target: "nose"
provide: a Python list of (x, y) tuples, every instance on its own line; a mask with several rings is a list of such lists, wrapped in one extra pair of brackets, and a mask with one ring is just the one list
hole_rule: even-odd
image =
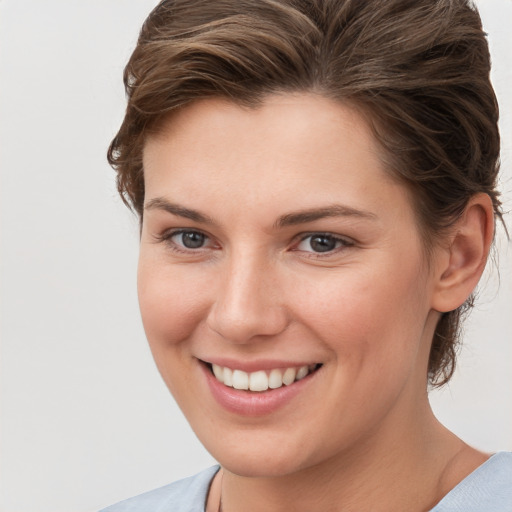
[(269, 262), (259, 261), (254, 256), (240, 255), (240, 257), (232, 257), (218, 277), (217, 284), (212, 291), (215, 295), (214, 300), (207, 317), (207, 326), (229, 342), (242, 344), (277, 335), (286, 329), (288, 322), (286, 309), (283, 303), (276, 276), (276, 270)]

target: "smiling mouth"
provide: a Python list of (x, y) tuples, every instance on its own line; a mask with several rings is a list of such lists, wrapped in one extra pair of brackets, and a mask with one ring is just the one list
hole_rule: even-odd
[(263, 370), (252, 372), (246, 372), (242, 370), (219, 366), (215, 364), (207, 363), (212, 373), (219, 382), (230, 388), (255, 392), (264, 392), (270, 389), (277, 389), (285, 386), (289, 386), (315, 372), (323, 365), (321, 364), (304, 365), (299, 367), (290, 367), (281, 369)]

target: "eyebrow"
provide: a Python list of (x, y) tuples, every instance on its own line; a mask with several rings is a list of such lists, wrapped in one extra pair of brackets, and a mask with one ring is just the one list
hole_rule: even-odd
[[(314, 208), (292, 212), (282, 215), (274, 224), (275, 229), (312, 222), (320, 219), (332, 217), (354, 217), (369, 220), (376, 220), (377, 216), (372, 212), (361, 210), (346, 206), (336, 204), (318, 208)], [(147, 210), (160, 209), (177, 216), (189, 219), (193, 221), (209, 225), (215, 224), (215, 222), (211, 217), (196, 210), (192, 209), (170, 202), (162, 197), (158, 197), (149, 201), (143, 209)]]
[(279, 228), (312, 222), (320, 219), (332, 217), (354, 217), (369, 220), (376, 220), (377, 216), (372, 212), (361, 210), (346, 206), (334, 204), (326, 207), (303, 210), (286, 214), (280, 217), (275, 224), (275, 228)]
[(158, 209), (163, 210), (173, 215), (189, 219), (196, 222), (210, 225), (215, 224), (214, 220), (210, 217), (196, 210), (190, 209), (180, 205), (172, 203), (161, 197), (157, 197), (149, 201), (144, 207), (145, 210), (151, 210)]

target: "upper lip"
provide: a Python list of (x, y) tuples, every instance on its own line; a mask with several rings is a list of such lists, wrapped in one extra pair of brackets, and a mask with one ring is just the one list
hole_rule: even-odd
[(219, 357), (212, 357), (214, 358), (202, 359), (198, 359), (207, 364), (215, 364), (222, 367), (227, 367), (234, 370), (235, 369), (241, 370), (249, 373), (261, 370), (269, 370), (283, 368), (298, 368), (304, 366), (309, 366), (319, 364), (319, 361), (296, 361), (272, 359), (262, 359), (245, 361)]

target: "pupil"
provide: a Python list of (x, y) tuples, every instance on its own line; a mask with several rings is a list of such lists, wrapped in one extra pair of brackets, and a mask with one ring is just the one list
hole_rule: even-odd
[(201, 247), (204, 243), (205, 235), (195, 232), (186, 232), (182, 234), (182, 241), (184, 246), (188, 248), (193, 249)]
[(326, 236), (313, 236), (310, 243), (312, 249), (316, 252), (327, 252), (335, 249), (336, 241), (332, 237)]

